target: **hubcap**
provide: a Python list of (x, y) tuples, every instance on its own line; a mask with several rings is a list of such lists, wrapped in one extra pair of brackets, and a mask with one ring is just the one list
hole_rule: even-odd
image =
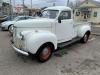
[(12, 25), (9, 29), (10, 32), (13, 32), (13, 27)]
[(48, 59), (51, 54), (51, 48), (49, 47), (48, 47), (44, 48), (44, 49), (40, 56), (41, 56), (41, 58), (46, 60), (47, 59)]
[(87, 42), (88, 38), (88, 36), (86, 34), (84, 37), (84, 41)]

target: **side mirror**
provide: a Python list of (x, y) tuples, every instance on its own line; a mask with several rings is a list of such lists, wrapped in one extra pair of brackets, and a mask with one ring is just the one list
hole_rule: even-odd
[(58, 23), (61, 23), (61, 17), (58, 17)]

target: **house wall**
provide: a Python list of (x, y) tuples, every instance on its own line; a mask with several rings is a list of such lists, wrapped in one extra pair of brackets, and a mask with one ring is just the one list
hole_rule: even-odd
[(98, 7), (96, 5), (90, 2), (86, 3), (88, 2), (83, 3), (81, 6), (80, 4), (81, 9), (83, 7)]
[[(76, 10), (75, 8), (74, 19), (77, 21), (89, 21), (93, 23), (100, 23), (100, 7), (96, 6), (94, 3), (85, 1), (84, 3), (80, 5)], [(91, 11), (90, 17), (85, 20), (83, 14), (81, 12), (79, 16), (76, 16), (76, 11), (77, 13), (79, 8), (80, 9), (81, 8), (89, 8)], [(97, 17), (94, 17), (94, 12), (97, 12)]]
[[(91, 8), (92, 11), (91, 12), (90, 18), (89, 18), (86, 20), (94, 23), (100, 23), (100, 8)], [(80, 11), (80, 15), (78, 16), (76, 16), (76, 12), (78, 12), (78, 9), (75, 9), (74, 18), (75, 21), (84, 21), (84, 17), (81, 15), (83, 15)], [(97, 12), (97, 17), (94, 17), (94, 12)]]
[[(100, 23), (100, 8), (92, 8), (91, 16), (90, 21), (94, 23)], [(94, 12), (97, 12), (97, 17), (94, 17)]]

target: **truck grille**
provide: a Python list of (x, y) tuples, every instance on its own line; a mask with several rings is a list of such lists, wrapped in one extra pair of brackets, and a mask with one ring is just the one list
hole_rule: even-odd
[(14, 28), (13, 37), (13, 41), (16, 48), (21, 49), (24, 47), (24, 43), (21, 39), (17, 37), (16, 30), (16, 28)]

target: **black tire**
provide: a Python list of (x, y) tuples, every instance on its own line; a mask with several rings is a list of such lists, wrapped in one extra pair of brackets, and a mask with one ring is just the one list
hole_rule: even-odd
[(8, 32), (9, 30), (12, 25), (9, 25), (8, 28)]
[(12, 31), (11, 33), (10, 29), (12, 25), (11, 24), (8, 28), (9, 33), (12, 35)]
[(86, 32), (84, 36), (81, 38), (80, 42), (83, 43), (87, 43), (88, 40), (90, 35), (90, 32)]
[[(54, 49), (53, 45), (49, 43), (45, 43), (47, 44), (42, 45), (39, 49), (36, 54), (36, 57), (39, 62), (43, 62), (42, 63), (47, 61), (51, 58), (52, 54), (52, 53)], [(49, 50), (47, 52), (45, 51), (47, 53), (43, 53), (44, 50)]]

